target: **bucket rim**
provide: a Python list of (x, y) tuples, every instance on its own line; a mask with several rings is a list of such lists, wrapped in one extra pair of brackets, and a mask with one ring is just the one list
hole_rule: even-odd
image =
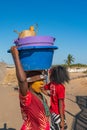
[[(16, 48), (19, 50), (17, 51), (26, 50), (30, 50), (33, 49), (31, 50), (38, 49), (54, 49), (55, 50), (59, 48), (56, 46), (23, 46), (21, 47)], [(8, 49), (7, 52), (10, 53), (11, 53), (10, 49)]]
[(25, 50), (38, 49), (58, 49), (58, 47), (56, 46), (21, 46), (23, 47), (18, 47), (19, 52), (21, 50)]

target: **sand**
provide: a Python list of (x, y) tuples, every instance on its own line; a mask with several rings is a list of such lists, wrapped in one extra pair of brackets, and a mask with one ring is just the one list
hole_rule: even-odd
[[(20, 128), (23, 122), (21, 115), (19, 104), (18, 94), (17, 87), (17, 80), (15, 74), (15, 68), (9, 68), (5, 65), (0, 65), (0, 130), (20, 130)], [(87, 74), (77, 72), (79, 73), (70, 73), (70, 76), (72, 80), (70, 80), (69, 84), (66, 84), (66, 96), (65, 100), (66, 106), (66, 117), (68, 125), (68, 130), (87, 130), (87, 124), (86, 126), (87, 118), (87, 77), (82, 76)], [(48, 100), (49, 102), (49, 99)]]

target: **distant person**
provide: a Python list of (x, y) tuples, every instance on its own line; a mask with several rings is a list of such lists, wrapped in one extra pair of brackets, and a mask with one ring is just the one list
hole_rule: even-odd
[(44, 97), (41, 93), (41, 89), (40, 89), (44, 84), (44, 76), (41, 71), (30, 71), (26, 72), (24, 71), (20, 62), (19, 55), (19, 53), (16, 47), (14, 45), (12, 48), (11, 46), (11, 51), (15, 65), (16, 70), (16, 74), (19, 86), (19, 92), (20, 106), (22, 115), (24, 122), (21, 128), (21, 130), (48, 130), (50, 129), (48, 117), (49, 115), (49, 110)]
[(50, 71), (49, 77), (50, 81), (47, 85), (44, 86), (44, 88), (42, 88), (42, 92), (47, 95), (49, 95), (48, 91), (47, 92), (43, 90), (51, 90), (50, 91), (50, 95), (51, 101), (50, 105), (52, 106), (50, 106), (51, 118), (51, 130), (66, 130), (67, 128), (65, 117), (65, 101), (64, 103), (65, 95), (65, 88), (64, 83), (67, 82), (68, 84), (69, 80), (69, 76), (68, 72), (66, 68), (61, 66), (55, 66), (57, 67), (53, 67)]

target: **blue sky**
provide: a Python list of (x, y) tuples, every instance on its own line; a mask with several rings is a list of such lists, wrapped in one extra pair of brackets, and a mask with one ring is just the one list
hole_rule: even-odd
[(9, 0), (1, 0), (0, 3), (0, 46), (1, 44), (0, 51), (0, 61), (4, 61), (9, 64), (13, 64), (13, 60), (12, 59), (11, 54), (8, 54), (7, 51), (10, 47), (14, 45), (13, 42), (18, 36), (17, 34), (13, 32), (14, 28), (20, 32), (23, 30), (27, 29), (32, 25), (36, 23), (38, 23), (39, 28), (38, 30), (38, 34), (36, 35), (47, 36), (52, 36), (56, 38), (55, 45), (56, 47), (57, 45), (59, 49), (54, 52), (53, 63), (54, 64), (63, 64), (65, 59), (67, 58), (68, 54), (70, 54), (75, 58), (75, 62), (73, 63), (78, 63), (87, 64), (87, 15), (87, 0), (43, 0), (45, 1), (37, 0), (13, 0), (15, 1)]

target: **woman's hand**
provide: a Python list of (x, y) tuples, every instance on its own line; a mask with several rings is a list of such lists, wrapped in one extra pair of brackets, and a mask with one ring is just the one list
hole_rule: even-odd
[(17, 55), (15, 54), (19, 55), (18, 51), (16, 46), (12, 46), (10, 50), (11, 50), (12, 55)]
[(64, 130), (64, 121), (62, 121), (61, 120), (60, 125), (61, 130)]

